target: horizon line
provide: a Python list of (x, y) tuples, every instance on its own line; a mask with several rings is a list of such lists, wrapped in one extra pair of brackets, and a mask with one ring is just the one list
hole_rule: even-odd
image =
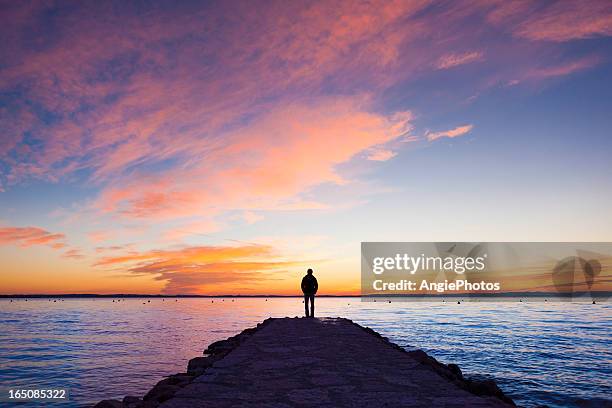
[[(124, 293), (106, 294), (84, 293), (70, 293), (52, 294), (36, 293), (34, 294), (0, 294), (0, 298), (94, 298), (98, 297), (102, 298), (123, 297), (135, 298), (142, 297), (177, 298), (276, 298), (300, 298), (304, 295), (294, 294), (290, 295), (274, 294), (220, 294), (216, 295), (196, 294), (144, 294)], [(437, 297), (441, 298), (445, 297), (462, 296), (485, 297), (507, 297), (512, 296), (535, 297), (543, 296), (560, 297), (593, 295), (594, 296), (612, 296), (612, 291), (582, 291), (578, 292), (512, 292), (490, 293), (459, 293), (445, 294), (441, 293), (433, 294), (420, 294), (418, 293), (408, 294), (326, 294), (316, 295), (316, 297), (323, 298), (335, 298), (360, 297), (364, 298), (383, 297)]]

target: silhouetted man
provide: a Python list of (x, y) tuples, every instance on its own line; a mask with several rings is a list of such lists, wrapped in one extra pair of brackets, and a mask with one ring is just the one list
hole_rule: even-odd
[[(301, 288), (304, 294), (305, 313), (306, 317), (314, 317), (314, 298), (316, 293), (318, 289), (318, 284), (317, 280), (313, 274), (313, 269), (307, 269), (307, 275), (304, 276), (301, 283)], [(310, 315), (308, 305), (310, 300)]]

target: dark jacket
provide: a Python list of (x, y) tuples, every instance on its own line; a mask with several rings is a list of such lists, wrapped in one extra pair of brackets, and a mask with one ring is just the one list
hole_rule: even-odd
[(318, 284), (317, 279), (313, 276), (315, 275), (307, 275), (303, 277), (301, 284), (301, 288), (304, 294), (307, 295), (315, 295), (318, 289)]

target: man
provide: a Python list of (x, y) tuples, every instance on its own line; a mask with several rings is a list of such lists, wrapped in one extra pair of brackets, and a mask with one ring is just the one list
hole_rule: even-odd
[[(318, 289), (318, 283), (316, 278), (314, 277), (312, 268), (307, 270), (307, 275), (304, 276), (301, 283), (301, 288), (304, 294), (305, 313), (306, 317), (314, 317), (314, 297)], [(310, 315), (308, 305), (310, 300)]]

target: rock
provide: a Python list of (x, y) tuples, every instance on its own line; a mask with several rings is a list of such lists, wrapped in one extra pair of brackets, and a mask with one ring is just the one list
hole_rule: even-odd
[(202, 374), (206, 368), (210, 367), (218, 358), (211, 356), (206, 357), (198, 357), (191, 359), (188, 363), (187, 373), (192, 376), (197, 376)]
[(186, 373), (182, 373), (180, 374), (171, 375), (168, 379), (172, 385), (184, 385), (190, 382), (195, 377)]
[(153, 400), (159, 402), (163, 402), (173, 397), (176, 391), (182, 388), (176, 385), (164, 384), (159, 384), (154, 387), (143, 397), (143, 401)]
[(141, 399), (139, 397), (131, 396), (127, 396), (123, 398), (123, 404), (132, 404), (136, 403), (141, 402)]
[(494, 396), (505, 402), (510, 404), (515, 405), (513, 401), (503, 393), (494, 380), (468, 380), (467, 382), (468, 390), (477, 395), (482, 396)]
[(447, 365), (448, 369), (459, 378), (463, 380), (463, 376), (462, 372), (460, 368), (457, 364), (452, 364), (452, 363)]
[(152, 400), (148, 400), (146, 401), (142, 401), (134, 407), (137, 408), (157, 408), (160, 404), (159, 402)]
[(423, 350), (418, 349), (416, 350), (412, 350), (407, 352), (411, 357), (418, 361), (423, 363), (424, 362), (428, 361), (429, 357)]
[(168, 377), (158, 382), (157, 385), (161, 386), (162, 385), (178, 385), (182, 387), (189, 383), (193, 378), (194, 376), (186, 374), (176, 374)]
[(105, 400), (101, 401), (94, 406), (94, 408), (123, 408), (123, 405), (124, 406), (122, 402), (117, 400), (109, 399), (110, 400)]

